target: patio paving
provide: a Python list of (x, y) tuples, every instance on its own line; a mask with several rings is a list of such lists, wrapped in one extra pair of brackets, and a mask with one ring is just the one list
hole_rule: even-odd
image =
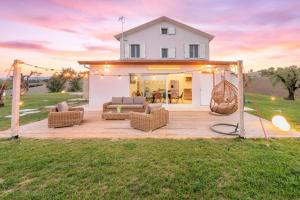
[[(231, 138), (237, 136), (231, 136), (219, 134), (214, 132), (209, 129), (210, 126), (216, 123), (237, 123), (238, 115), (237, 113), (229, 116), (215, 116), (206, 111), (200, 109), (195, 111), (170, 111), (170, 122), (167, 126), (152, 132), (145, 132), (133, 129), (130, 127), (129, 120), (105, 120), (101, 119), (101, 111), (86, 111), (85, 113), (84, 122), (79, 126), (52, 129), (47, 127), (47, 119), (21, 126), (20, 129), (20, 136), (26, 138), (37, 138), (41, 139), (54, 138), (66, 138), (70, 139), (83, 138), (107, 138), (111, 139), (142, 138), (166, 138), (175, 139), (198, 138)], [(245, 113), (245, 120), (246, 138), (263, 138), (264, 136), (258, 117), (247, 113)], [(268, 120), (263, 120), (266, 131), (269, 137), (300, 137), (300, 133), (293, 130), (286, 132), (281, 131), (277, 129)], [(10, 137), (10, 130), (0, 132), (0, 137)], [(224, 130), (229, 128), (222, 127)]]

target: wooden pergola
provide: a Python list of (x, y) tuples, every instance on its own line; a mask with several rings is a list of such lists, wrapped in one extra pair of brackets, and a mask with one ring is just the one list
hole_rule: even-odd
[[(174, 65), (188, 66), (201, 67), (206, 67), (208, 66), (212, 69), (237, 67), (238, 83), (238, 109), (239, 117), (238, 121), (239, 125), (238, 129), (240, 137), (245, 137), (244, 119), (244, 95), (243, 72), (243, 60), (235, 61), (221, 61), (199, 60), (107, 60), (105, 61), (78, 61), (79, 64), (83, 65), (104, 66), (108, 65), (121, 67), (126, 65), (130, 65), (135, 67), (149, 65), (163, 65), (167, 66)], [(24, 62), (20, 60), (15, 60), (13, 64), (13, 80), (12, 103), (12, 108), (11, 131), (12, 137), (17, 137), (19, 133), (19, 109), (20, 97), (21, 69)]]

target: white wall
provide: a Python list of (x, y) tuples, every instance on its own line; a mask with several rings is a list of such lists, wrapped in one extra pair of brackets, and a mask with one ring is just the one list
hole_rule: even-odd
[[(124, 37), (124, 49), (126, 44), (144, 44), (146, 49), (146, 57), (143, 59), (161, 59), (161, 53), (160, 48), (176, 48), (176, 59), (186, 59), (184, 55), (184, 44), (205, 44), (205, 59), (209, 60), (209, 40), (206, 38), (200, 35), (169, 23), (170, 22), (162, 22), (156, 24), (152, 26), (129, 35)], [(172, 35), (161, 35), (161, 27), (175, 27), (176, 34)], [(120, 58), (124, 60), (124, 51), (121, 47), (120, 54)]]

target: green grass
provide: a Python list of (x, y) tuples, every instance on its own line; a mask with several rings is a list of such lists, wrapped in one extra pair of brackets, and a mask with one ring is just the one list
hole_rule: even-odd
[(300, 199), (300, 139), (256, 140), (223, 139), (215, 140), (155, 140), (149, 139), (139, 140), (32, 140), (22, 139), (18, 141), (0, 141), (0, 199), (267, 199)]
[[(66, 93), (65, 94), (59, 93), (47, 93), (49, 94), (33, 95), (26, 95), (21, 97), (21, 102), (22, 100), (23, 104), (20, 108), (21, 109), (38, 109), (41, 111), (40, 113), (32, 114), (20, 117), (20, 122), (21, 124), (25, 124), (36, 121), (41, 120), (46, 118), (48, 114), (48, 110), (44, 107), (47, 106), (54, 105), (62, 101), (65, 101), (69, 99), (81, 97), (78, 95), (73, 95)], [(4, 117), (11, 114), (11, 97), (4, 99), (5, 105), (4, 107), (0, 107), (0, 130), (4, 130), (9, 128), (10, 126), (10, 118), (6, 118)]]
[[(271, 100), (271, 97), (269, 96), (257, 94), (246, 94), (246, 105), (247, 107), (255, 109), (255, 104), (253, 100), (254, 95), (255, 95), (256, 103), (258, 107), (263, 118), (268, 119), (266, 120), (271, 120), (274, 115), (279, 114), (283, 115), (290, 123), (292, 127), (299, 131), (300, 131), (300, 100), (298, 99), (294, 101), (285, 100), (281, 97), (275, 97), (275, 100)], [(257, 115), (256, 111), (249, 111), (249, 113)]]

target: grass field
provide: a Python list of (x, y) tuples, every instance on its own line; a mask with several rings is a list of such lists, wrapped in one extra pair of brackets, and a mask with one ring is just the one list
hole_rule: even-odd
[(265, 141), (261, 140), (241, 140), (237, 139), (201, 140), (118, 140), (114, 141), (106, 140), (21, 140), (15, 141), (0, 141), (0, 199), (150, 199), (296, 199), (300, 199), (300, 139), (285, 139)]
[[(300, 131), (300, 100), (298, 99), (294, 101), (291, 101), (285, 100), (281, 97), (275, 97), (275, 100), (271, 100), (271, 96), (259, 95), (260, 94), (246, 94), (246, 105), (247, 107), (255, 109), (255, 104), (253, 100), (254, 95), (256, 100), (256, 104), (258, 107), (263, 118), (268, 119), (266, 120), (271, 120), (274, 115), (279, 114), (283, 115), (290, 123), (292, 127), (299, 131)], [(249, 113), (257, 115), (256, 111), (250, 111)], [(251, 103), (248, 102), (250, 101)]]
[[(72, 95), (65, 93), (66, 94), (58, 93), (47, 93), (49, 94), (33, 95), (26, 95), (21, 97), (21, 102), (22, 100), (23, 104), (20, 109), (37, 109), (41, 111), (40, 113), (33, 114), (27, 115), (20, 117), (20, 123), (23, 124), (36, 121), (43, 119), (47, 117), (48, 111), (45, 107), (46, 106), (50, 106), (66, 100), (81, 97), (77, 95)], [(10, 126), (10, 118), (6, 118), (4, 117), (11, 114), (11, 97), (7, 98), (6, 97), (4, 101), (5, 103), (5, 107), (0, 107), (0, 130), (4, 130), (9, 128)]]

